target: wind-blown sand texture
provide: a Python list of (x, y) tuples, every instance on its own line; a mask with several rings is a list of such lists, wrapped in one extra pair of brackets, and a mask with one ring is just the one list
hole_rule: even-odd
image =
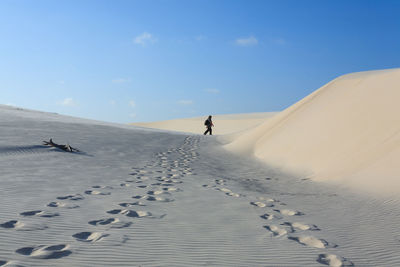
[(400, 106), (398, 102), (400, 98), (400, 69), (363, 72), (345, 75), (333, 80), (316, 91), (259, 126), (242, 133), (226, 146), (228, 150), (247, 155), (254, 155), (270, 165), (293, 171), (298, 174), (317, 180), (342, 182), (355, 187), (377, 193), (400, 193)]
[[(261, 124), (278, 113), (274, 112), (265, 112), (263, 113), (233, 114), (221, 115), (212, 115), (212, 119), (215, 126), (213, 129), (213, 134), (218, 135), (229, 134), (247, 130)], [(202, 117), (188, 118), (153, 122), (133, 123), (133, 125), (150, 128), (160, 129), (174, 131), (184, 132), (189, 133), (202, 134), (206, 129), (204, 122), (209, 115)]]
[[(136, 127), (104, 123), (15, 108), (0, 105), (0, 124), (2, 137), (0, 141), (0, 187), (2, 191), (0, 198), (0, 266), (400, 266), (400, 232), (398, 225), (400, 216), (399, 201), (389, 199), (379, 200), (345, 191), (338, 192), (337, 188), (300, 179), (279, 172), (251, 159), (236, 156), (225, 151), (215, 137), (172, 133), (141, 129)], [(40, 145), (42, 141), (51, 137), (59, 143), (70, 143), (82, 153), (71, 153)]]
[[(237, 156), (226, 151), (215, 137), (148, 130), (127, 126), (92, 121), (39, 112), (0, 106), (0, 189), (0, 266), (261, 266), (400, 266), (400, 208), (398, 200), (375, 199), (327, 185), (299, 179), (277, 171), (249, 158)], [(69, 143), (83, 152), (71, 153), (40, 145), (42, 141), (50, 139), (63, 144)]]

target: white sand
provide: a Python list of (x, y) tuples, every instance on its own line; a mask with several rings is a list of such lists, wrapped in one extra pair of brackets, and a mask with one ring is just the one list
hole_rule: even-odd
[(400, 112), (400, 69), (355, 73), (342, 76), (330, 82), (292, 106), (267, 121), (263, 124), (237, 136), (226, 148), (244, 155), (253, 155), (272, 166), (279, 167), (316, 180), (338, 182), (371, 192), (383, 194), (391, 193), (396, 194), (400, 193)]
[[(239, 157), (224, 150), (214, 136), (188, 135), (140, 129), (136, 127), (97, 122), (45, 113), (0, 106), (0, 189), (0, 266), (272, 266), (400, 266), (400, 210), (399, 201), (394, 199), (376, 199), (341, 190), (335, 187), (296, 178), (269, 168), (247, 157)], [(59, 143), (68, 143), (84, 152), (76, 154), (41, 146), (41, 141), (50, 138)]]
[[(275, 112), (266, 112), (262, 113), (235, 114), (219, 115), (212, 115), (213, 124), (216, 126), (213, 129), (213, 135), (220, 135), (229, 134), (246, 130), (254, 127), (259, 125), (263, 123), (268, 119), (272, 117), (278, 113)], [(207, 119), (208, 115), (202, 117), (189, 118), (172, 120), (152, 122), (138, 123), (133, 123), (132, 125), (151, 128), (182, 132), (200, 134), (205, 132), (206, 128), (203, 122)]]

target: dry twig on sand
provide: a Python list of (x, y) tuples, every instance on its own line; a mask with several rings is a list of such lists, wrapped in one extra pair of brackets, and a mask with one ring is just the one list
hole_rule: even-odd
[(43, 141), (43, 144), (49, 146), (55, 147), (68, 152), (80, 152), (79, 150), (72, 147), (68, 144), (67, 145), (63, 145), (57, 144), (52, 141), (52, 139), (51, 137), (49, 141)]

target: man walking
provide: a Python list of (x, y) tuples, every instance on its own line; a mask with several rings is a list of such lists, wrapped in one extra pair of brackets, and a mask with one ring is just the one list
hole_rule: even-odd
[(204, 136), (205, 135), (209, 132), (211, 136), (212, 134), (212, 127), (214, 126), (212, 122), (212, 116), (210, 115), (206, 121), (204, 122), (206, 123), (204, 123), (207, 128), (208, 129), (204, 132)]

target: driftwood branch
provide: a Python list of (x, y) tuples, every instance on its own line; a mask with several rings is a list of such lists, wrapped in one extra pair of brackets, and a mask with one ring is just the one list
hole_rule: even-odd
[(63, 145), (57, 144), (52, 141), (52, 139), (48, 140), (50, 141), (43, 141), (43, 145), (45, 145), (55, 147), (68, 152), (80, 152), (79, 150), (72, 147), (68, 144), (67, 145)]

